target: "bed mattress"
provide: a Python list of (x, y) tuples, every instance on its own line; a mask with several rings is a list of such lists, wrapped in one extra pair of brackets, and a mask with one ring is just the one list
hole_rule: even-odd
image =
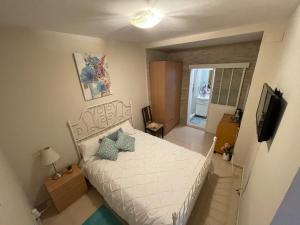
[(172, 213), (180, 210), (205, 161), (205, 157), (199, 153), (187, 149), (137, 130), (134, 135), (135, 139), (135, 152), (120, 152), (117, 161), (102, 160), (96, 157), (82, 164), (83, 169), (86, 176), (90, 182), (100, 193), (111, 208), (121, 217), (131, 225), (143, 225), (147, 224), (156, 225), (172, 225)]

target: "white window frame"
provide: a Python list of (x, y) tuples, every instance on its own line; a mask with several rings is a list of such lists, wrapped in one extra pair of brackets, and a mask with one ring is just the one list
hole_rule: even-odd
[(206, 68), (215, 68), (213, 69), (220, 68), (247, 68), (245, 69), (249, 68), (250, 63), (249, 62), (246, 62), (242, 63), (231, 63), (215, 64), (201, 64), (191, 65), (190, 64), (189, 69)]
[[(244, 80), (245, 73), (247, 68), (249, 68), (250, 63), (248, 62), (246, 62), (242, 63), (233, 63), (213, 64), (206, 64), (190, 65), (189, 68), (191, 72), (191, 69), (208, 68), (213, 68), (214, 70), (218, 68), (221, 69), (219, 68), (224, 69), (222, 70), (220, 86), (219, 87), (218, 100), (216, 104), (219, 104), (220, 97), (222, 84), (223, 82), (223, 78), (224, 70), (226, 69), (232, 69), (231, 74), (230, 82), (227, 96), (226, 100), (226, 104), (228, 107), (228, 102), (230, 93), (232, 80), (234, 71), (234, 69), (243, 69), (242, 76), (238, 93), (236, 102), (234, 106), (235, 107), (238, 105), (240, 98), (241, 91)], [(214, 76), (215, 78), (215, 73)]]

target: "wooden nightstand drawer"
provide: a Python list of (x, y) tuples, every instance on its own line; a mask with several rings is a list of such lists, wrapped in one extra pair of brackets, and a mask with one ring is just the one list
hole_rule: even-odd
[(52, 196), (51, 195), (54, 204), (57, 210), (60, 212), (66, 208), (71, 204), (77, 200), (79, 198), (86, 192), (87, 188), (86, 184), (85, 182), (71, 188), (65, 189), (64, 191), (57, 193)]
[(82, 196), (87, 190), (87, 187), (84, 176), (80, 169), (79, 170), (78, 166), (74, 165), (73, 167), (73, 171), (71, 174), (65, 173), (62, 177), (57, 180), (47, 180), (45, 184), (47, 188), (49, 194), (52, 200), (54, 205), (59, 212), (66, 208), (72, 203)]
[(64, 197), (67, 194), (73, 191), (73, 189), (77, 187), (78, 186), (83, 186), (81, 185), (85, 184), (84, 177), (82, 176), (78, 176), (67, 182), (59, 188), (58, 188), (54, 190), (50, 193), (51, 197), (56, 199)]

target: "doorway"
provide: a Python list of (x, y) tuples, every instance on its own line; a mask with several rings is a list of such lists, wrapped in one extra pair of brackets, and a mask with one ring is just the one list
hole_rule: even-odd
[(206, 129), (207, 120), (209, 105), (210, 104), (212, 91), (214, 74), (214, 68), (192, 68), (190, 71), (190, 78), (189, 91), (188, 106), (187, 125), (190, 126), (201, 129)]

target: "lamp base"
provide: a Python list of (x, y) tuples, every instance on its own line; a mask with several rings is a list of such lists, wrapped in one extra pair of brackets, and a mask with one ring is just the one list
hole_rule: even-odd
[(56, 180), (62, 177), (63, 176), (59, 173), (55, 173), (51, 178), (51, 179)]
[(59, 173), (56, 168), (54, 163), (52, 163), (53, 168), (55, 172), (53, 176), (51, 178), (54, 180), (56, 180), (60, 178), (61, 176), (62, 178), (62, 174)]

